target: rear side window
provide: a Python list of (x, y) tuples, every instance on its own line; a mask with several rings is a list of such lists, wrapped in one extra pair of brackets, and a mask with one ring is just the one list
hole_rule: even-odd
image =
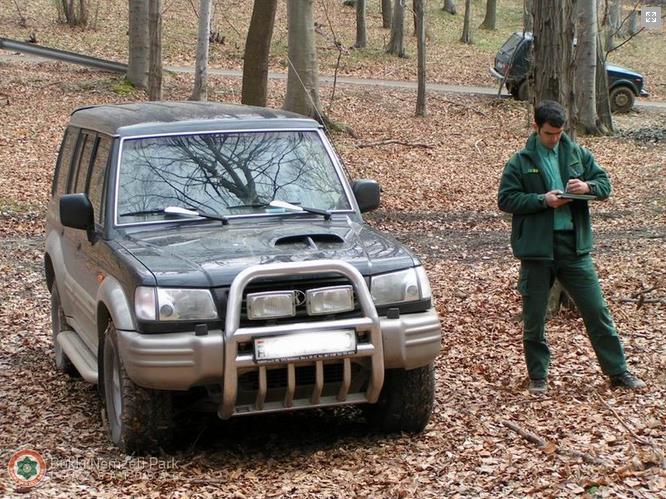
[(517, 45), (519, 44), (523, 37), (521, 35), (514, 33), (504, 44), (500, 49), (502, 53), (510, 54), (514, 51)]
[(96, 139), (97, 138), (93, 135), (84, 134), (85, 142), (80, 157), (78, 170), (72, 192), (76, 193), (85, 192), (86, 180), (88, 174), (90, 162), (93, 155)]
[(104, 219), (104, 193), (106, 190), (106, 185), (105, 180), (109, 155), (111, 150), (112, 140), (108, 137), (100, 137), (95, 156), (94, 162), (90, 170), (90, 174), (88, 178), (88, 186), (86, 191), (94, 209), (96, 223), (102, 224)]
[(78, 129), (70, 128), (66, 130), (61, 146), (55, 171), (51, 194), (54, 196), (59, 196), (65, 193), (67, 186), (67, 181), (71, 164), (75, 149)]

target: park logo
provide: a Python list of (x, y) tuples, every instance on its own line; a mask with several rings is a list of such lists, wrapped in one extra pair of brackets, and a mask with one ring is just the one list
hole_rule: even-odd
[(46, 462), (39, 452), (29, 449), (24, 449), (14, 453), (9, 461), (8, 466), (9, 476), (20, 489), (28, 489), (36, 486), (44, 478), (46, 471)]

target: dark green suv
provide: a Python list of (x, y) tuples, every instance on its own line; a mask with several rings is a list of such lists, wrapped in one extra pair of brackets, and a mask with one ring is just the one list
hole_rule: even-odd
[(361, 403), (372, 424), (387, 431), (422, 431), (430, 417), (434, 395), (433, 362), (440, 349), (441, 328), (426, 275), (419, 259), (392, 238), (364, 224), (361, 213), (379, 206), (379, 185), (365, 179), (350, 183), (322, 128), (314, 121), (291, 113), (251, 107), (196, 102), (156, 103), (84, 107), (73, 112), (60, 149), (48, 210), (45, 273), (51, 295), (55, 363), (60, 370), (100, 386), (112, 441), (128, 453), (163, 445), (173, 428), (175, 407), (184, 398), (222, 417)]
[[(527, 78), (531, 62), (529, 58), (530, 50), (534, 39), (530, 32), (512, 34), (499, 50), (495, 58), (494, 67), (490, 69), (491, 75), (505, 84), (508, 92), (515, 98), (519, 100), (528, 100), (528, 82)], [(634, 71), (615, 65), (606, 63), (606, 70), (608, 78), (609, 94), (612, 112), (628, 112), (634, 105), (635, 97), (646, 97), (650, 95), (644, 90), (644, 79), (642, 75)]]

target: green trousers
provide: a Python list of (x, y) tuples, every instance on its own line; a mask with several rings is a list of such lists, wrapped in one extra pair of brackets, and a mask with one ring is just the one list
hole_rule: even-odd
[(522, 260), (518, 288), (522, 296), (523, 304), (524, 333), (523, 337), (524, 351), (528, 372), (531, 379), (546, 379), (550, 358), (550, 352), (545, 335), (545, 321), (550, 289), (556, 277), (574, 301), (583, 319), (590, 340), (603, 373), (610, 376), (623, 373), (626, 369), (626, 362), (622, 342), (618, 335), (609, 310), (604, 300), (590, 254), (580, 256), (575, 253), (575, 232), (555, 232), (554, 241), (554, 261)]

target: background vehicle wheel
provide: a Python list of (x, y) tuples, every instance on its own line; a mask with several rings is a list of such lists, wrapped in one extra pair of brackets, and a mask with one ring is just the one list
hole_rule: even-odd
[(103, 360), (105, 405), (110, 435), (113, 443), (126, 453), (140, 453), (155, 451), (170, 440), (173, 426), (173, 406), (170, 392), (143, 388), (135, 384), (126, 373), (118, 348), (117, 332), (112, 322), (107, 327), (104, 338)]
[(423, 431), (431, 416), (434, 400), (434, 367), (432, 363), (427, 366), (411, 370), (397, 369), (391, 369), (386, 371), (384, 384), (378, 402), (364, 406), (366, 419), (370, 425), (382, 431), (391, 432), (402, 432), (417, 433)]
[(519, 85), (515, 95), (518, 100), (523, 101), (527, 101), (529, 97), (529, 89), (528, 80), (526, 79)]
[(57, 335), (62, 331), (71, 330), (67, 324), (64, 312), (62, 308), (58, 290), (54, 282), (51, 292), (51, 318), (52, 338), (54, 349), (55, 362), (57, 370), (73, 377), (80, 376), (76, 368), (67, 356), (57, 341)]
[(625, 86), (614, 87), (610, 92), (609, 97), (610, 101), (611, 111), (615, 113), (625, 113), (631, 110), (634, 104), (635, 98), (633, 91), (629, 88)]

